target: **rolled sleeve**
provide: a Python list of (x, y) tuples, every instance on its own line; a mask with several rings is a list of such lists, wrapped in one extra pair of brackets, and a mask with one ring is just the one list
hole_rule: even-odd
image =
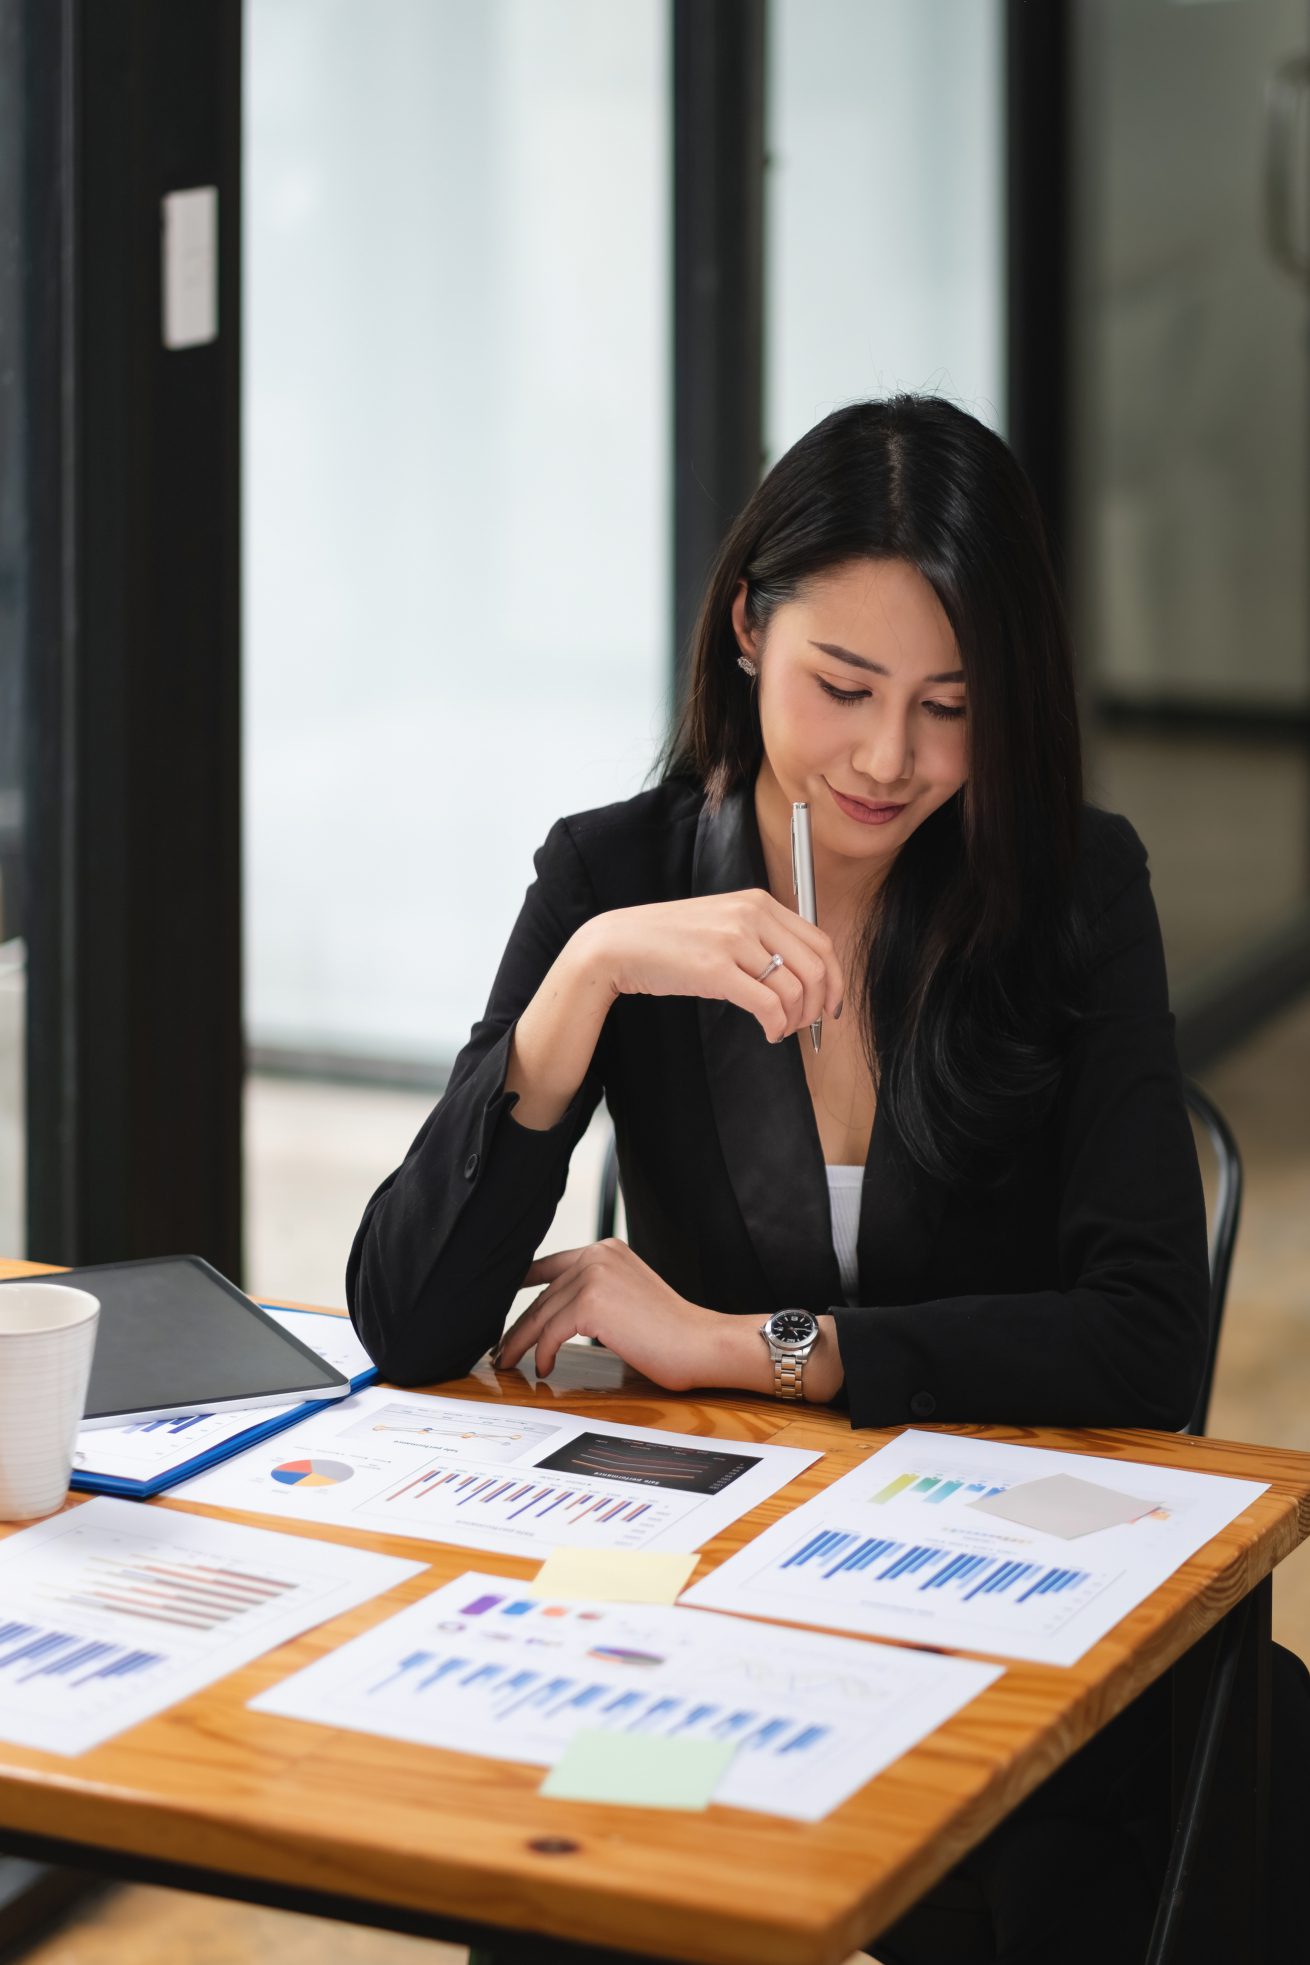
[(552, 1219), (566, 1182), (570, 1157), (604, 1089), (599, 1051), (567, 1110), (550, 1129), (528, 1129), (512, 1118), (518, 1094), (506, 1092), (505, 1083), (515, 1024), (573, 931), (596, 910), (595, 899), (565, 821), (560, 821), (536, 856), (536, 872), (501, 963), (486, 1011), (454, 1065), (448, 1087), (400, 1166), (372, 1195), (357, 1232), (347, 1266), (347, 1300), (358, 1335), (385, 1376), (402, 1383), (432, 1382), (463, 1375), (500, 1334), (513, 1298)]

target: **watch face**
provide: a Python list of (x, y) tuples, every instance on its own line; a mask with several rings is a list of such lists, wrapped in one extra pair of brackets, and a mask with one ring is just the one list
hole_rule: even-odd
[(769, 1320), (768, 1331), (773, 1341), (786, 1345), (800, 1345), (809, 1342), (817, 1333), (818, 1327), (816, 1319), (806, 1310), (789, 1310), (777, 1313)]

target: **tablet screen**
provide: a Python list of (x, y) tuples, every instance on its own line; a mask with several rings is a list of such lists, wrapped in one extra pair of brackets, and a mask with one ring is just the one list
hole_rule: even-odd
[(193, 1412), (226, 1405), (249, 1405), (345, 1395), (350, 1384), (311, 1349), (285, 1331), (216, 1270), (200, 1258), (187, 1256), (79, 1268), (23, 1281), (73, 1285), (96, 1295), (101, 1305), (85, 1418), (86, 1423), (110, 1423), (140, 1415)]

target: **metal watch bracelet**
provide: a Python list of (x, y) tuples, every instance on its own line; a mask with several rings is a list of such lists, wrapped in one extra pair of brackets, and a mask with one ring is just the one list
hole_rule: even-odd
[(776, 1396), (790, 1400), (803, 1400), (803, 1372), (809, 1354), (795, 1355), (772, 1351)]

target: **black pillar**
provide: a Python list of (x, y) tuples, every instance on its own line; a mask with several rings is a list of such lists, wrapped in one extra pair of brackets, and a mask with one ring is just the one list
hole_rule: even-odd
[(691, 629), (705, 580), (721, 538), (758, 483), (762, 468), (762, 315), (765, 22), (764, 0), (673, 0), (674, 226), (674, 455), (673, 488), (675, 700), (681, 701)]
[(1059, 565), (1067, 562), (1069, 516), (1070, 410), (1069, 314), (1071, 185), (1069, 0), (1007, 0), (1005, 20), (1006, 242), (1007, 383), (1009, 442), (1035, 485)]
[[(240, 0), (10, 0), (22, 8), (25, 33), (23, 490), (27, 541), (25, 773), (27, 826), (29, 1254), (68, 1264), (192, 1250), (239, 1275), (241, 1089), (239, 779)], [(209, 187), (217, 193), (217, 337), (166, 347), (162, 323), (162, 204), (168, 193)]]

